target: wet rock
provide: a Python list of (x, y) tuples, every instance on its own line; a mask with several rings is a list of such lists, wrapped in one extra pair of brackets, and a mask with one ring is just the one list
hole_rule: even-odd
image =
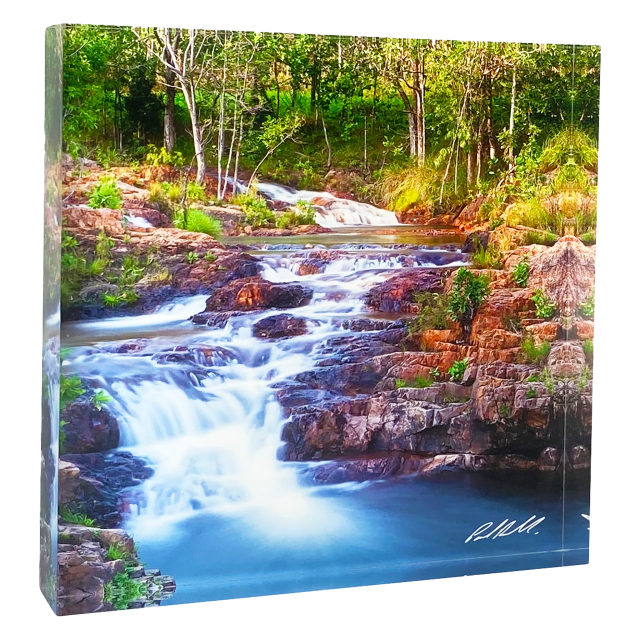
[(543, 471), (553, 471), (557, 469), (560, 463), (561, 455), (558, 449), (551, 447), (546, 447), (541, 453), (537, 461), (537, 467)]
[(311, 300), (313, 293), (311, 289), (298, 284), (275, 284), (259, 279), (241, 279), (215, 291), (207, 301), (206, 306), (206, 311), (229, 311), (238, 310), (242, 311), (273, 308), (293, 308), (306, 305)]
[(202, 312), (192, 316), (191, 321), (197, 325), (206, 325), (215, 328), (220, 329), (225, 327), (230, 318), (239, 316), (246, 315), (246, 312), (238, 311), (233, 311), (229, 312)]
[(154, 473), (145, 460), (138, 458), (127, 452), (118, 452), (109, 453), (69, 454), (60, 456), (59, 491), (59, 505), (68, 507), (70, 511), (83, 513), (101, 526), (110, 527), (117, 527), (122, 519), (122, 512), (128, 508), (128, 498), (125, 489), (139, 485)]
[(403, 269), (400, 274), (393, 276), (384, 282), (371, 288), (367, 294), (366, 299), (367, 305), (376, 310), (384, 312), (418, 312), (418, 307), (414, 299), (415, 292), (443, 292), (443, 270), (414, 268), (416, 269)]
[[(486, 250), (489, 243), (489, 231), (477, 231), (469, 234), (466, 239), (462, 247), (462, 253), (473, 253), (480, 248)], [(465, 214), (463, 213), (461, 217)]]
[(118, 421), (105, 405), (99, 407), (94, 404), (87, 393), (67, 405), (61, 412), (60, 417), (64, 422), (63, 428), (64, 438), (63, 452), (68, 453), (85, 453), (105, 451), (116, 448), (119, 443), (119, 430)]
[(266, 339), (277, 339), (303, 335), (308, 332), (308, 321), (303, 318), (293, 316), (289, 314), (278, 314), (280, 315), (270, 316), (262, 319), (253, 325), (252, 332), (255, 337)]
[(223, 347), (217, 346), (211, 347), (204, 345), (199, 345), (195, 346), (179, 346), (156, 354), (151, 358), (159, 364), (191, 364), (203, 367), (215, 367), (230, 363), (236, 359), (236, 355)]

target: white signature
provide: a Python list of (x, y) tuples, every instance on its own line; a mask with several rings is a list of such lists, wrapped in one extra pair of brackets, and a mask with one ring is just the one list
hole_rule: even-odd
[[(518, 533), (531, 533), (533, 529), (545, 520), (545, 517), (538, 518), (534, 515), (518, 526), (516, 526), (516, 520), (512, 520), (506, 519), (495, 527), (493, 522), (487, 522), (479, 527), (465, 540), (465, 544), (469, 542), (487, 539), (494, 539), (507, 536)], [(539, 532), (535, 530), (534, 534), (537, 535)]]

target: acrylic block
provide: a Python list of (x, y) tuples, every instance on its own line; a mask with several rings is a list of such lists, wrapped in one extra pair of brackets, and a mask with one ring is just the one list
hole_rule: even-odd
[(581, 564), (588, 563), (590, 461), (600, 53), (598, 47), (167, 29), (65, 25), (47, 29), (41, 568), (42, 593), (60, 615)]

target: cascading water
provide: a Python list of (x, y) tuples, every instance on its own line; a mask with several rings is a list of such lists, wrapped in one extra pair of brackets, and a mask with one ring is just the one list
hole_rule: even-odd
[(272, 199), (294, 205), (299, 201), (309, 202), (315, 205), (316, 210), (315, 221), (322, 226), (329, 228), (364, 225), (377, 226), (391, 226), (399, 224), (395, 213), (364, 203), (337, 197), (327, 192), (320, 192), (304, 190), (299, 191), (271, 183), (258, 182), (256, 190)]
[[(306, 484), (304, 470), (315, 463), (282, 462), (278, 458), (285, 418), (277, 397), (277, 389), (328, 356), (329, 339), (350, 337), (343, 320), (365, 315), (364, 297), (369, 288), (407, 267), (433, 267), (464, 264), (464, 255), (457, 251), (413, 246), (404, 253), (390, 248), (341, 245), (328, 252), (321, 248), (311, 259), (310, 252), (279, 250), (261, 252), (263, 278), (275, 283), (298, 282), (314, 290), (310, 304), (285, 312), (308, 320), (306, 334), (279, 340), (261, 340), (252, 336), (253, 323), (284, 311), (272, 310), (230, 317), (223, 328), (196, 326), (188, 318), (204, 308), (206, 295), (177, 300), (151, 315), (67, 324), (62, 331), (67, 345), (76, 346), (63, 364), (64, 374), (77, 374), (113, 396), (108, 409), (118, 415), (122, 447), (148, 460), (155, 472), (128, 497), (131, 508), (122, 525), (136, 538), (143, 561), (176, 577), (178, 588), (171, 601), (175, 603), (476, 573), (516, 567), (509, 554), (519, 554), (520, 569), (538, 567), (544, 554), (528, 553), (533, 539), (537, 550), (556, 550), (560, 523), (568, 516), (553, 490), (545, 494), (518, 475), (497, 483), (483, 476), (451, 476), (426, 482), (346, 483), (327, 487)], [(520, 521), (544, 510), (547, 526), (538, 537), (516, 536), (501, 539), (500, 559), (463, 541), (481, 523), (509, 516)], [(577, 500), (577, 518), (585, 510)], [(314, 268), (301, 267), (310, 257)], [(566, 541), (579, 548), (581, 539)]]

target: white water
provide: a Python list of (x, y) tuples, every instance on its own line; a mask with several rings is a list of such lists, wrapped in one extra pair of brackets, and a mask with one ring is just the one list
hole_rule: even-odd
[[(337, 197), (327, 192), (322, 192), (306, 190), (298, 190), (273, 183), (263, 182), (258, 182), (256, 186), (259, 193), (266, 195), (269, 199), (283, 202), (294, 205), (301, 201), (313, 203), (316, 211), (315, 218), (316, 223), (327, 228), (337, 228), (347, 226), (359, 226), (363, 225), (376, 226), (394, 226), (399, 224), (395, 213), (371, 205)], [(243, 193), (247, 191), (246, 185), (238, 182), (235, 187), (238, 192)], [(227, 183), (233, 186), (233, 179), (227, 177)]]
[(140, 216), (136, 216), (132, 214), (124, 214), (123, 219), (129, 224), (136, 227), (143, 228), (153, 228), (153, 225), (145, 218)]
[[(114, 353), (115, 342), (102, 343), (103, 349), (83, 348), (71, 355), (67, 367), (83, 377), (96, 378), (113, 398), (108, 408), (119, 416), (122, 446), (150, 460), (155, 474), (140, 487), (127, 527), (147, 538), (170, 535), (180, 523), (203, 512), (246, 520), (264, 536), (327, 536), (350, 531), (350, 522), (330, 498), (316, 496), (315, 489), (298, 483), (299, 464), (278, 461), (284, 418), (273, 387), (313, 367), (317, 348), (329, 337), (350, 333), (340, 327), (343, 319), (360, 315), (365, 311), (363, 297), (368, 289), (401, 269), (405, 257), (355, 254), (333, 260), (322, 273), (298, 276), (300, 258), (267, 255), (263, 260), (263, 278), (273, 282), (300, 282), (315, 292), (308, 306), (285, 311), (310, 320), (308, 334), (280, 341), (263, 341), (252, 336), (252, 325), (263, 317), (283, 313), (282, 309), (231, 317), (223, 328), (198, 327), (185, 320), (204, 309), (206, 296), (196, 296), (169, 304), (151, 315), (77, 323), (84, 335), (113, 335), (114, 326), (130, 336), (132, 328), (148, 337), (140, 351), (133, 353)], [(158, 325), (176, 325), (168, 337), (157, 337)], [(339, 485), (334, 491), (353, 490), (351, 486)], [(453, 262), (460, 257), (454, 252), (448, 252)], [(429, 253), (424, 252), (424, 260), (428, 265)]]
[(313, 203), (316, 209), (315, 222), (327, 228), (337, 228), (343, 226), (357, 226), (361, 225), (380, 226), (391, 226), (399, 224), (395, 213), (364, 203), (338, 198), (327, 192), (320, 192), (303, 190), (299, 191), (271, 183), (259, 182), (257, 186), (258, 191), (272, 199), (282, 201), (294, 205), (300, 200)]

